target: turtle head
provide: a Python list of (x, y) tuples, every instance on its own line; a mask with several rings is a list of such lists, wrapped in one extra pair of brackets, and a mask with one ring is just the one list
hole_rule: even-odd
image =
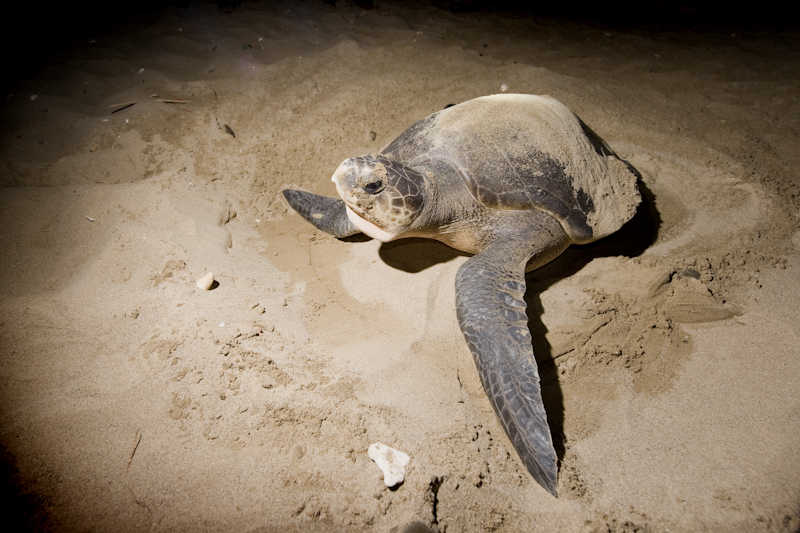
[(389, 158), (377, 154), (346, 159), (331, 176), (339, 194), (346, 204), (348, 217), (357, 228), (369, 236), (384, 242), (401, 237), (410, 230), (425, 204), (427, 181), (424, 175)]

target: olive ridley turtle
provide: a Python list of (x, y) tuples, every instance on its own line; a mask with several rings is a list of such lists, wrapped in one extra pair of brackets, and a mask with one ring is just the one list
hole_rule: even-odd
[(331, 176), (341, 200), (294, 190), (282, 191), (290, 205), (316, 228), (341, 238), (361, 232), (383, 242), (406, 237), (428, 237), (474, 255), (461, 266), (456, 277), (456, 314), (478, 370), (484, 388), (507, 435), (530, 474), (550, 493), (557, 496), (557, 458), (547, 421), (524, 301), (525, 273), (544, 265), (559, 255), (571, 244), (589, 243), (613, 233), (634, 216), (640, 200), (635, 171), (569, 109), (549, 96), (505, 94), (477, 98), (436, 112), (414, 124), (378, 154), (349, 158)]

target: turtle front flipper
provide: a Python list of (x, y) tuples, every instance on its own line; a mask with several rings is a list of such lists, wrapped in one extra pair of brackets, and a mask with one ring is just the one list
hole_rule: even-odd
[(361, 232), (352, 223), (347, 216), (345, 203), (340, 199), (325, 197), (302, 191), (288, 189), (283, 191), (284, 196), (292, 208), (315, 227), (338, 238), (350, 236)]
[(513, 232), (509, 238), (499, 238), (468, 261), (459, 269), (456, 280), (456, 302), (459, 324), (475, 361), (483, 386), (504, 429), (525, 466), (540, 485), (557, 498), (557, 457), (554, 449), (541, 394), (540, 380), (533, 351), (524, 298), (526, 264), (531, 256), (535, 266), (540, 266), (560, 254), (568, 244), (568, 239), (558, 222), (547, 214), (549, 220), (538, 217), (543, 223), (534, 228), (534, 234), (528, 233), (526, 237), (537, 242), (523, 242), (518, 237), (523, 232)]

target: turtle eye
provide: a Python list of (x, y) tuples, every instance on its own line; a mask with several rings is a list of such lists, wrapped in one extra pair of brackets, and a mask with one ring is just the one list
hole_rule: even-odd
[(365, 191), (370, 194), (376, 194), (384, 189), (384, 185), (382, 180), (378, 180), (366, 184), (364, 187)]

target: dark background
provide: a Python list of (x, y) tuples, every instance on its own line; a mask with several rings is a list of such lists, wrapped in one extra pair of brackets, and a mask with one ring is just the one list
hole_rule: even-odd
[[(787, 2), (744, 1), (738, 4), (732, 1), (664, 0), (636, 1), (538, 0), (524, 2), (516, 0), (417, 0), (417, 5), (429, 5), (455, 13), (507, 12), (516, 16), (557, 18), (616, 28), (624, 27), (634, 29), (708, 31), (752, 29), (800, 29), (799, 17), (793, 14), (792, 4)], [(46, 1), (23, 1), (8, 2), (0, 12), (0, 49), (2, 56), (0, 76), (4, 98), (19, 79), (33, 77), (42, 63), (55, 60), (77, 40), (88, 40), (113, 31), (126, 22), (133, 21), (147, 22), (148, 17), (157, 17), (166, 7), (184, 8), (201, 3), (216, 3), (220, 11), (233, 11), (242, 4), (243, 0), (207, 0), (203, 2), (184, 0), (155, 0), (90, 2)], [(361, 9), (381, 9), (381, 0), (296, 0), (279, 2), (283, 4), (322, 2), (334, 9), (351, 6)], [(244, 0), (254, 4), (279, 3), (272, 0)]]

